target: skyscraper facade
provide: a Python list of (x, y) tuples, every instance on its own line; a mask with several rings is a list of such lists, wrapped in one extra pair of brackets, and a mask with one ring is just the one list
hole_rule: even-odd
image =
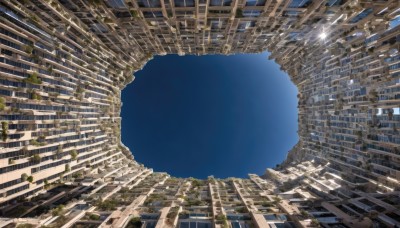
[[(1, 126), (0, 157), (0, 226), (93, 227), (279, 227), (285, 226), (366, 227), (400, 227), (400, 53), (400, 2), (395, 0), (151, 0), (9, 0), (0, 2), (0, 116)], [(211, 177), (206, 180), (175, 178), (165, 173), (156, 173), (135, 161), (131, 152), (121, 142), (120, 91), (135, 79), (133, 74), (155, 55), (177, 54), (186, 55), (257, 53), (267, 50), (299, 89), (299, 143), (290, 151), (286, 160), (276, 169), (269, 169), (261, 176), (250, 174), (248, 179), (229, 178), (223, 180)]]

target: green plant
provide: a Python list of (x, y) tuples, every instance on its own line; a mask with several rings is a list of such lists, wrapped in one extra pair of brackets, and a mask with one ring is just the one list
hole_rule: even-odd
[(37, 139), (31, 139), (30, 141), (30, 145), (39, 146), (43, 146), (47, 144), (44, 142), (38, 142)]
[(126, 227), (129, 228), (141, 228), (142, 224), (141, 219), (140, 217), (135, 217), (131, 219)]
[(89, 219), (92, 220), (100, 220), (100, 216), (96, 214), (89, 214)]
[(278, 197), (276, 195), (273, 200), (274, 202), (274, 204), (278, 204), (281, 203), (282, 200)]
[(99, 6), (100, 5), (102, 1), (100, 0), (89, 0), (89, 3), (94, 6)]
[(304, 210), (300, 210), (301, 217), (302, 216), (305, 218), (309, 218), (310, 216), (308, 212)]
[(79, 84), (76, 89), (76, 93), (79, 94), (83, 93), (85, 91)]
[(38, 74), (35, 72), (31, 74), (28, 78), (24, 79), (24, 82), (32, 84), (41, 84), (42, 82), (40, 78), (38, 78)]
[(40, 22), (38, 17), (37, 16), (32, 14), (31, 16), (30, 14), (30, 18), (33, 22), (38, 23)]
[(112, 199), (108, 200), (106, 200), (101, 202), (101, 201), (95, 204), (98, 206), (99, 210), (100, 209), (104, 211), (111, 211), (116, 209), (117, 205), (118, 202), (116, 200)]
[(174, 206), (176, 207), (172, 207), (169, 211), (167, 215), (167, 218), (172, 220), (173, 219), (178, 215), (179, 206)]
[(32, 162), (38, 163), (42, 160), (41, 159), (40, 155), (36, 154), (34, 155), (30, 158), (31, 163)]
[(44, 180), (44, 186), (46, 190), (50, 185), (48, 181), (49, 180)]
[(138, 16), (138, 14), (136, 10), (130, 10), (130, 13), (133, 18), (137, 18)]
[(28, 54), (32, 54), (33, 50), (33, 46), (31, 45), (25, 45), (24, 47), (24, 51)]
[(192, 179), (192, 183), (191, 181), (193, 187), (196, 188), (194, 187), (198, 187), (204, 184), (203, 183), (201, 180), (196, 179)]
[(82, 174), (81, 172), (77, 172), (73, 174), (72, 173), (73, 178), (79, 178), (83, 175)]
[(235, 211), (239, 213), (247, 213), (248, 211), (246, 207), (239, 207), (241, 208), (236, 208)]
[(5, 141), (7, 140), (8, 136), (8, 123), (3, 121), (2, 123), (1, 121), (2, 127), (2, 140)]
[(48, 70), (51, 74), (53, 71), (53, 66), (51, 65), (47, 68), (47, 72)]
[(21, 181), (24, 181), (22, 182), (27, 181), (28, 177), (29, 176), (25, 173), (24, 172), (21, 176)]
[(223, 226), (226, 226), (227, 224), (227, 217), (221, 213), (215, 216), (215, 218), (217, 223), (219, 224), (223, 224)]
[(2, 97), (0, 97), (0, 111), (3, 111), (4, 110), (6, 106), (5, 103), (5, 99)]
[(369, 99), (371, 103), (375, 103), (379, 100), (379, 96), (378, 92), (374, 89), (372, 89), (369, 93)]
[(32, 92), (32, 99), (35, 100), (41, 100), (42, 98), (40, 95), (35, 92)]
[(28, 178), (27, 176), (27, 181), (31, 183), (32, 183), (34, 179), (33, 176), (29, 176)]
[(263, 201), (261, 205), (264, 207), (269, 207), (273, 206), (273, 203), (269, 201), (264, 201), (264, 203)]
[(78, 155), (78, 154), (76, 150), (72, 150), (70, 153), (71, 157), (72, 160), (76, 160), (76, 159)]
[(113, 23), (113, 20), (110, 18), (106, 17), (105, 19), (104, 17), (104, 23), (110, 24), (108, 23)]
[(70, 166), (71, 165), (67, 164), (65, 166), (65, 172), (69, 172), (71, 169), (70, 170)]
[(64, 205), (60, 204), (62, 205), (59, 205), (55, 208), (53, 209), (51, 213), (52, 213), (53, 216), (58, 216), (63, 214), (64, 209)]
[(239, 9), (239, 7), (236, 11), (236, 16), (234, 17), (239, 18), (243, 18), (243, 13), (242, 9)]
[(319, 227), (320, 225), (319, 226), (319, 221), (317, 219), (313, 218), (312, 217), (310, 225), (314, 227)]

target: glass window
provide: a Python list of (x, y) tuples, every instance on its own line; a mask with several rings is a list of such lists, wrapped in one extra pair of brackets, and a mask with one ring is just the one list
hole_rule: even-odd
[(253, 27), (255, 26), (255, 22), (253, 21), (248, 21), (246, 22), (240, 22), (239, 26), (238, 24), (237, 32), (243, 32), (248, 28)]
[(389, 28), (391, 29), (396, 27), (400, 25), (400, 16), (397, 16), (397, 17), (389, 22), (390, 27)]
[(161, 3), (160, 0), (138, 0), (138, 4), (140, 7), (151, 8), (157, 8), (161, 7)]
[(194, 0), (174, 0), (175, 6), (178, 7), (194, 7), (195, 3), (194, 5)]
[(209, 24), (211, 24), (211, 29), (219, 29), (220, 27), (220, 22), (218, 21), (213, 21)]
[(257, 17), (261, 15), (261, 10), (244, 10), (243, 12), (243, 16), (246, 17)]
[(246, 6), (263, 6), (265, 4), (266, 0), (246, 0)]
[(325, 4), (328, 6), (334, 6), (341, 5), (342, 4), (342, 0), (330, 0)]
[(151, 12), (143, 12), (145, 18), (162, 18), (163, 16), (162, 12), (160, 11), (153, 11)]
[(211, 0), (210, 2), (210, 6), (230, 6), (232, 2), (232, 0)]
[(289, 6), (289, 8), (301, 8), (306, 7), (313, 1), (309, 0), (292, 0), (292, 1)]
[(368, 16), (373, 10), (370, 8), (368, 9), (366, 9), (364, 10), (356, 16), (350, 20), (350, 23), (356, 23), (361, 20)]
[(107, 1), (108, 5), (109, 5), (114, 8), (117, 9), (121, 9), (126, 8), (126, 6), (124, 2), (124, 0), (109, 0)]

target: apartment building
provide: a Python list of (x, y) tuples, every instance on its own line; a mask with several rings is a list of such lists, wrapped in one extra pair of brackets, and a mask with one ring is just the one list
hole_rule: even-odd
[[(398, 0), (168, 0), (8, 0), (0, 2), (0, 119), (1, 125), (0, 158), (0, 226), (93, 227), (298, 227), (314, 226), (337, 227), (400, 227), (400, 52), (400, 4)], [(229, 178), (223, 180), (211, 177), (207, 180), (175, 178), (165, 173), (156, 173), (135, 161), (131, 152), (121, 143), (120, 130), (121, 89), (134, 80), (133, 72), (140, 70), (154, 55), (178, 54), (187, 55), (258, 53), (267, 50), (299, 89), (299, 142), (289, 153), (287, 159), (275, 170), (269, 168), (263, 176), (251, 174), (248, 179)]]

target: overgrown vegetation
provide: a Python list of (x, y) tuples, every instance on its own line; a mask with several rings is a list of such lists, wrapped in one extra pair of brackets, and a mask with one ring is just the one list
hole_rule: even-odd
[(5, 100), (3, 97), (0, 97), (0, 111), (3, 111), (5, 108), (6, 107)]
[(142, 224), (141, 219), (140, 217), (135, 217), (131, 219), (127, 225), (126, 228), (141, 228)]
[(63, 214), (64, 210), (64, 205), (58, 205), (57, 207), (53, 209), (51, 213), (52, 213), (53, 216), (59, 216)]
[(221, 224), (223, 228), (228, 227), (227, 218), (226, 216), (221, 213), (215, 216), (216, 222), (217, 224)]
[(24, 172), (21, 176), (21, 180), (22, 182), (27, 181), (28, 175), (25, 173)]
[(244, 16), (243, 17), (243, 13), (242, 9), (239, 9), (239, 7), (236, 11), (236, 18), (243, 18)]
[(24, 82), (32, 84), (41, 84), (42, 82), (40, 78), (38, 78), (38, 74), (35, 72), (31, 74), (28, 78), (24, 79)]
[(76, 150), (72, 150), (70, 153), (71, 157), (72, 160), (76, 160), (76, 159), (78, 155), (78, 154)]
[(29, 176), (28, 178), (27, 176), (27, 181), (31, 183), (35, 180), (34, 179), (33, 176)]
[(40, 155), (36, 154), (32, 156), (29, 160), (32, 162), (38, 163), (42, 160), (41, 159)]
[(8, 136), (8, 123), (3, 121), (2, 123), (1, 121), (2, 127), (2, 131), (1, 136), (2, 134), (2, 140), (5, 141), (7, 140)]
[(111, 200), (99, 201), (94, 204), (101, 210), (104, 211), (112, 211), (116, 209), (117, 205), (117, 201), (115, 200), (109, 199)]

